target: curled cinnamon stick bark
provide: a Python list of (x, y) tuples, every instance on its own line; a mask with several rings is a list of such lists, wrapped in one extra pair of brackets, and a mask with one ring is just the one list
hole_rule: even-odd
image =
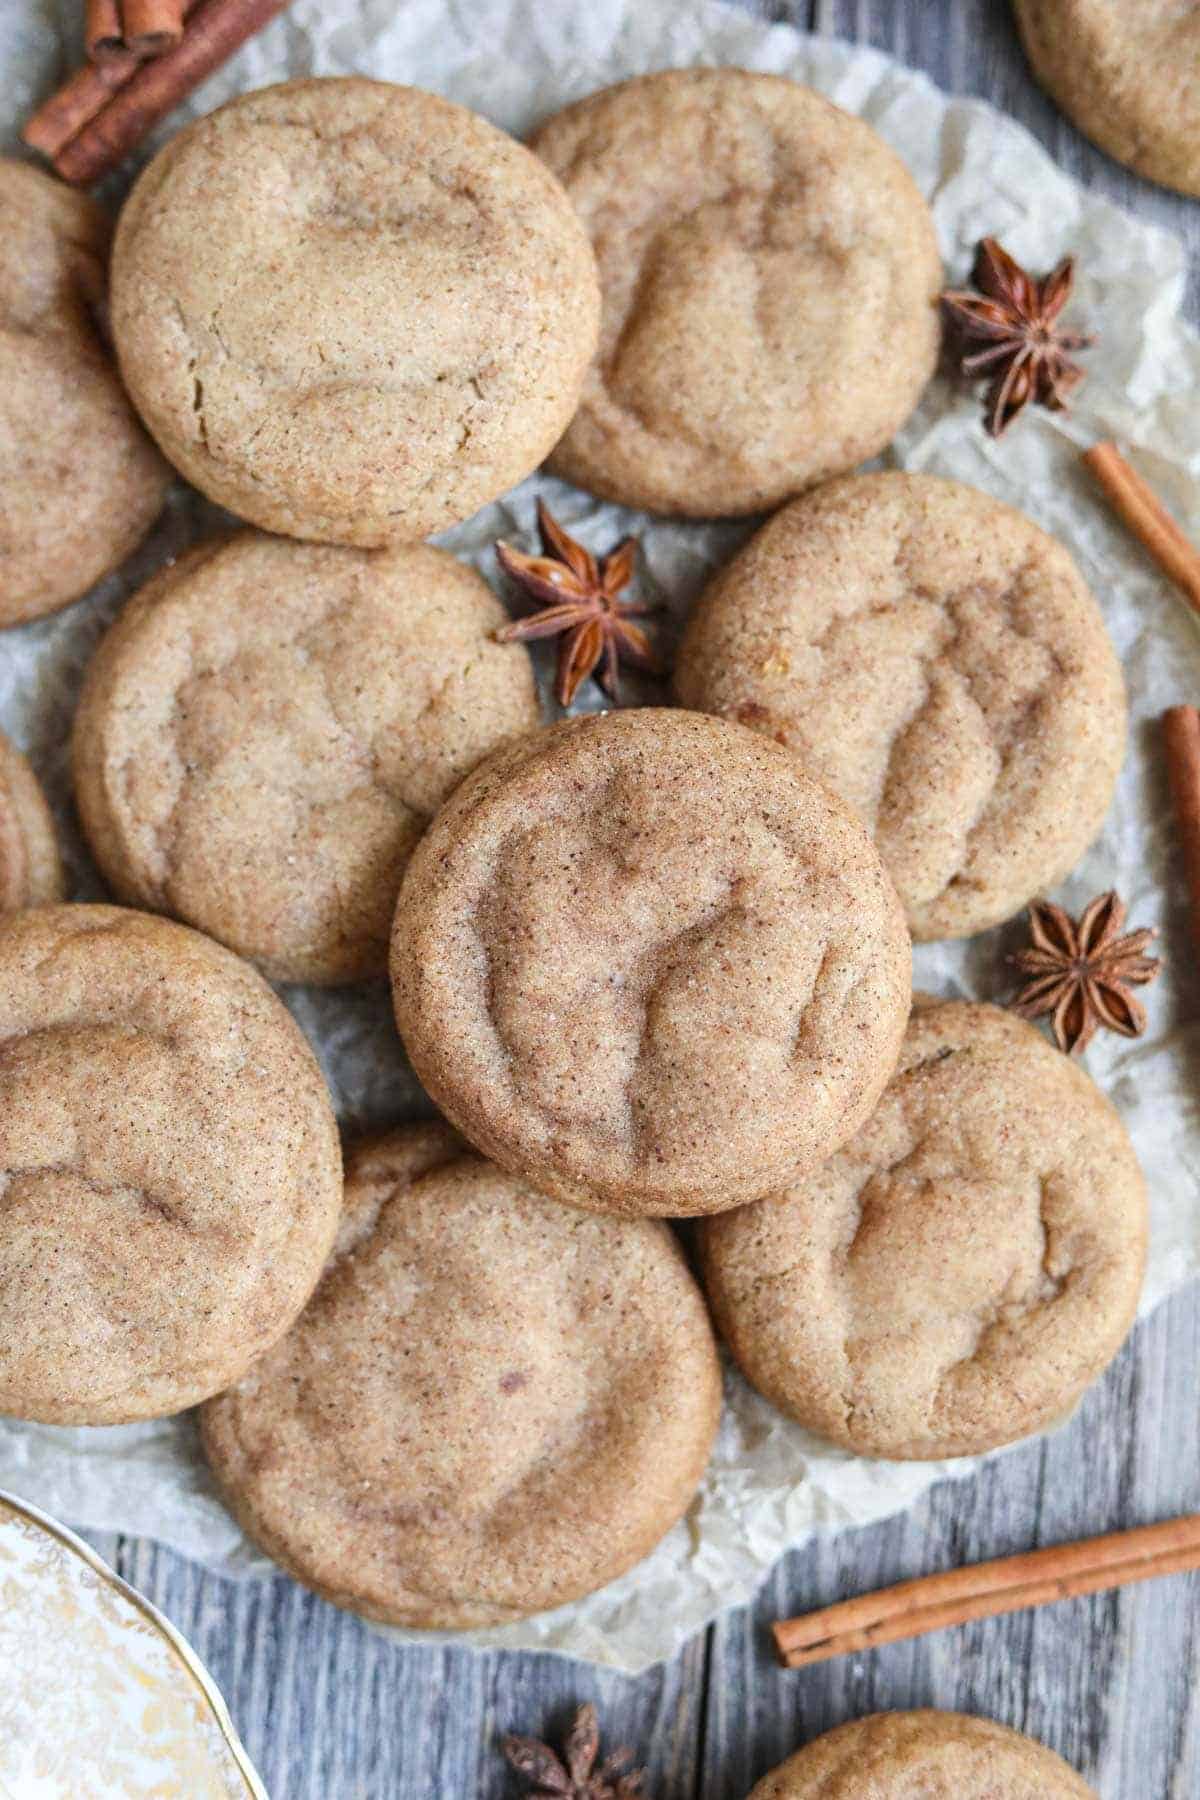
[(1190, 704), (1170, 708), (1162, 717), (1164, 745), (1177, 832), (1188, 886), (1190, 923), (1194, 942), (1200, 951), (1200, 712)]
[(125, 48), (139, 57), (160, 56), (180, 43), (183, 33), (184, 8), (181, 0), (121, 0)]
[(97, 115), (116, 90), (129, 81), (143, 60), (128, 51), (100, 63), (86, 63), (37, 109), (24, 126), (20, 136), (25, 144), (52, 160)]
[(1177, 587), (1194, 610), (1200, 613), (1200, 554), (1161, 503), (1147, 482), (1135, 471), (1112, 443), (1100, 443), (1084, 454), (1083, 461), (1103, 489), (1120, 519), (1150, 554), (1165, 575)]
[(163, 55), (143, 62), (72, 139), (52, 157), (53, 165), (63, 178), (76, 185), (91, 184), (112, 170), (163, 118), (246, 41), (286, 7), (288, 0), (203, 0), (189, 18), (180, 44)]
[(908, 1582), (773, 1626), (779, 1656), (786, 1667), (799, 1667), (848, 1653), (914, 1637), (967, 1622), (1200, 1567), (1200, 1515), (1193, 1514), (1145, 1527), (948, 1571)]
[(85, 47), (89, 59), (98, 64), (120, 58), (125, 52), (122, 23), (116, 0), (87, 0), (85, 11)]
[[(141, 66), (143, 56), (128, 50), (99, 64), (86, 63), (37, 109), (27, 122), (21, 133), (22, 141), (51, 160), (94, 119), (118, 89), (126, 85)], [(195, 10), (196, 0), (188, 0), (183, 9), (184, 20)]]

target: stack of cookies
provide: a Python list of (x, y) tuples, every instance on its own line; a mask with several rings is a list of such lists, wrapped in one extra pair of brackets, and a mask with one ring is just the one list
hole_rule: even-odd
[[(1135, 1313), (1145, 1251), (1146, 1195), (1130, 1142), (1105, 1096), (1032, 1028), (994, 1007), (912, 996), (911, 940), (966, 936), (999, 924), (1071, 869), (1101, 826), (1124, 750), (1124, 686), (1097, 607), (1064, 547), (987, 495), (925, 475), (853, 473), (893, 439), (935, 368), (941, 271), (930, 213), (903, 165), (867, 127), (791, 81), (734, 70), (681, 70), (624, 83), (548, 120), (528, 148), (436, 96), (361, 79), (302, 81), (245, 95), (178, 134), (140, 176), (115, 232), (109, 313), (120, 381), (98, 334), (106, 229), (93, 207), (18, 164), (0, 165), (2, 353), (39, 387), (28, 403), (0, 383), (6, 434), (21, 446), (0, 583), (0, 619), (19, 622), (72, 601), (133, 548), (162, 501), (168, 464), (243, 522), (163, 568), (120, 613), (87, 668), (71, 746), (79, 819), (116, 906), (64, 906), (54, 833), (32, 774), (14, 750), (0, 753), (0, 1135), (0, 1412), (95, 1425), (203, 1404), (203, 1443), (232, 1510), (281, 1565), (340, 1604), (404, 1626), (464, 1628), (512, 1620), (584, 1596), (636, 1564), (688, 1508), (711, 1451), (722, 1399), (715, 1327), (748, 1380), (801, 1424), (863, 1456), (944, 1458), (1004, 1444), (1061, 1416), (1114, 1356)], [(684, 517), (775, 514), (714, 582), (686, 625), (674, 705), (542, 723), (532, 663), (488, 584), (426, 538), (506, 491), (548, 457), (556, 474), (606, 499)], [(322, 1069), (268, 981), (333, 985), (389, 978), (402, 1047), (442, 1116), (340, 1149)], [(100, 454), (75, 470), (82, 408)]]

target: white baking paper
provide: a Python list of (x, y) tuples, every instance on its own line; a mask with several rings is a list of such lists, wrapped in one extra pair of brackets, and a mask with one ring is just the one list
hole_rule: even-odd
[[(1087, 1068), (1120, 1106), (1150, 1181), (1154, 1217), (1145, 1309), (1200, 1267), (1200, 989), (1187, 936), (1155, 719), (1169, 703), (1200, 697), (1200, 640), (1183, 604), (1105, 511), (1078, 462), (1079, 446), (1112, 435), (1133, 444), (1139, 465), (1193, 536), (1200, 537), (1200, 341), (1179, 319), (1185, 260), (1179, 242), (1075, 185), (1019, 125), (983, 103), (946, 98), (924, 78), (871, 51), (813, 39), (698, 0), (299, 0), (195, 97), (187, 113), (206, 111), (235, 92), (290, 75), (358, 72), (426, 86), (474, 107), (517, 134), (563, 103), (631, 74), (673, 65), (730, 63), (794, 75), (870, 121), (905, 158), (933, 206), (950, 275), (965, 277), (974, 241), (988, 231), (1037, 271), (1072, 247), (1081, 266), (1073, 317), (1102, 333), (1072, 416), (1032, 412), (999, 444), (982, 434), (977, 399), (937, 382), (892, 452), (896, 463), (959, 477), (1023, 508), (1068, 543), (1099, 598), (1130, 682), (1132, 719), (1129, 754), (1105, 832), (1059, 897), (1072, 906), (1115, 884), (1138, 925), (1160, 925), (1171, 962), (1148, 996), (1151, 1029), (1140, 1043), (1102, 1037), (1088, 1052)], [(745, 1602), (782, 1551), (818, 1529), (865, 1523), (904, 1507), (938, 1478), (968, 1474), (975, 1464), (894, 1464), (859, 1460), (823, 1445), (778, 1415), (730, 1372), (721, 1440), (689, 1518), (632, 1574), (584, 1602), (526, 1623), (469, 1635), (469, 1643), (554, 1650), (633, 1671), (670, 1654), (718, 1611)], [(0, 1422), (0, 1484), (78, 1526), (153, 1535), (227, 1573), (266, 1568), (218, 1503), (200, 1459), (190, 1418), (127, 1428), (76, 1430)], [(0, 635), (0, 724), (30, 753), (58, 808), (78, 896), (100, 896), (70, 812), (64, 748), (82, 665), (107, 620), (142, 579), (220, 516), (180, 490), (160, 527), (123, 573), (63, 615)], [(539, 490), (567, 525), (601, 550), (630, 530), (643, 534), (646, 582), (679, 617), (710, 573), (746, 534), (743, 526), (655, 522), (538, 477), (441, 540), (497, 580), (490, 548), (496, 536), (529, 532)], [(379, 1124), (410, 1116), (425, 1104), (400, 1054), (384, 992), (332, 996), (293, 990), (287, 997), (321, 1054), (345, 1124)], [(67, 0), (0, 0), (0, 125), (10, 132), (76, 55), (77, 6)], [(917, 953), (918, 985), (947, 994), (998, 997), (1013, 930)]]

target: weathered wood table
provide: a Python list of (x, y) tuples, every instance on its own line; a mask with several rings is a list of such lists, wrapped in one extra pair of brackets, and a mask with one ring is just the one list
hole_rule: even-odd
[[(1200, 1296), (1185, 1291), (1146, 1322), (1064, 1432), (995, 1461), (976, 1479), (944, 1487), (899, 1519), (790, 1554), (752, 1608), (731, 1614), (665, 1665), (634, 1681), (548, 1657), (395, 1646), (287, 1580), (229, 1583), (148, 1542), (97, 1539), (100, 1549), (191, 1638), (227, 1696), (236, 1722), (274, 1800), (499, 1800), (519, 1790), (494, 1750), (499, 1731), (559, 1729), (580, 1700), (597, 1701), (609, 1739), (635, 1744), (649, 1767), (653, 1800), (743, 1800), (754, 1780), (806, 1739), (848, 1717), (879, 1708), (930, 1705), (984, 1712), (1044, 1739), (1092, 1780), (1105, 1800), (1196, 1800), (1200, 1793), (1200, 1584), (1184, 1576), (960, 1630), (793, 1674), (775, 1668), (766, 1631), (770, 1619), (920, 1572), (1200, 1508)], [(1142, 184), (1087, 145), (1032, 84), (1003, 0), (756, 0), (753, 10), (815, 31), (885, 48), (955, 93), (980, 94), (1025, 122), (1073, 175), (1187, 237), (1193, 249), (1192, 317), (1200, 316), (1200, 206)], [(585, 5), (588, 0), (546, 0), (547, 10)]]

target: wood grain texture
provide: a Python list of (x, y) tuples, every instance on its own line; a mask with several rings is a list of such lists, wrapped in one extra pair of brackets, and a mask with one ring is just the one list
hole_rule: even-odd
[[(980, 1711), (1043, 1739), (1083, 1771), (1105, 1800), (1195, 1800), (1200, 1794), (1200, 1687), (1196, 1651), (1200, 1579), (1178, 1578), (995, 1621), (788, 1675), (774, 1666), (766, 1631), (769, 1620), (928, 1570), (1200, 1509), (1196, 1384), (1200, 1360), (1200, 1302), (1188, 1290), (1139, 1328), (1117, 1363), (1064, 1431), (991, 1463), (977, 1479), (943, 1487), (900, 1519), (798, 1550), (783, 1561), (754, 1608), (731, 1614), (672, 1663), (634, 1682), (546, 1657), (398, 1646), (283, 1580), (230, 1584), (151, 1544), (96, 1540), (123, 1573), (180, 1625), (213, 1672), (274, 1800), (505, 1800), (517, 1792), (493, 1748), (499, 1731), (560, 1729), (579, 1700), (595, 1700), (612, 1739), (637, 1744), (649, 1765), (653, 1800), (743, 1800), (754, 1780), (808, 1738), (842, 1720), (876, 1708), (930, 1705)], [(750, 10), (891, 51), (954, 92), (981, 95), (1020, 118), (1076, 178), (1200, 244), (1200, 206), (1147, 186), (1092, 149), (1033, 85), (1002, 0), (758, 0)], [(1195, 256), (1189, 309), (1200, 317)], [(587, 0), (546, 0), (566, 10)]]

